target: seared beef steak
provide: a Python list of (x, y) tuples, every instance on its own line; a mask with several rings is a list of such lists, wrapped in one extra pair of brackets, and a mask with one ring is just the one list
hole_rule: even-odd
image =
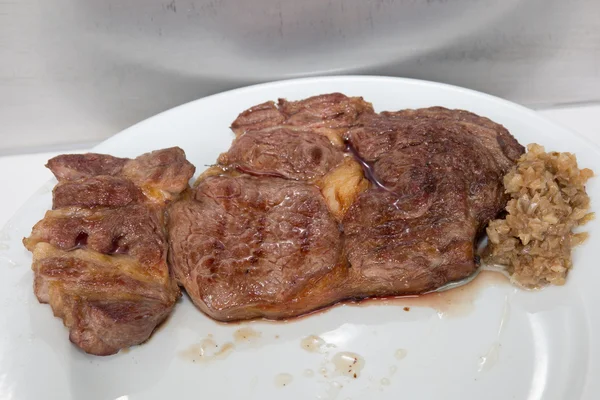
[(242, 112), (232, 124), (231, 128), (237, 136), (248, 132), (259, 131), (279, 126), (296, 127), (323, 133), (335, 142), (341, 144), (339, 137), (349, 127), (354, 125), (356, 119), (363, 113), (373, 113), (372, 105), (359, 97), (348, 97), (340, 93), (333, 93), (308, 98), (303, 100), (291, 102), (280, 98), (277, 106), (274, 102), (267, 102), (253, 107)]
[(364, 287), (366, 295), (391, 295), (421, 293), (437, 288), (448, 282), (466, 277), (476, 270), (474, 243), (477, 235), (506, 204), (502, 183), (502, 178), (524, 150), (505, 129), (489, 120), (466, 112), (435, 107), (427, 109), (368, 115), (358, 120), (357, 125), (346, 134), (347, 141), (356, 149), (356, 153), (370, 166), (381, 187), (373, 187), (360, 195), (344, 218), (345, 248), (354, 276)]
[(360, 165), (348, 154), (344, 154), (343, 134), (354, 125), (360, 116), (374, 114), (372, 106), (359, 97), (348, 97), (339, 93), (333, 93), (291, 102), (280, 98), (278, 105), (273, 102), (262, 103), (241, 113), (232, 125), (236, 138), (228, 152), (222, 154), (218, 160), (221, 170), (214, 166), (206, 174), (212, 174), (235, 169), (244, 173), (260, 176), (272, 176), (315, 183), (320, 188), (328, 206), (339, 221), (358, 194), (366, 189), (368, 183), (364, 178)]
[(96, 154), (70, 155), (59, 156), (49, 161), (48, 165), (59, 181), (53, 192), (53, 208), (33, 229), (31, 236), (23, 240), (26, 247), (33, 252), (34, 290), (39, 302), (50, 303), (55, 315), (61, 318), (69, 329), (71, 341), (89, 353), (100, 355), (112, 354), (122, 348), (144, 342), (160, 322), (166, 318), (179, 296), (179, 290), (170, 275), (166, 261), (167, 244), (163, 213), (165, 205), (187, 188), (194, 169), (180, 148), (172, 148), (146, 154), (131, 160)]
[(101, 175), (88, 178), (83, 178), (72, 181), (68, 181), (62, 182), (55, 186), (53, 193), (53, 209), (58, 209), (71, 206), (76, 206), (88, 208), (101, 206), (112, 207), (119, 207), (144, 201), (144, 196), (140, 188), (127, 178)]
[(289, 179), (300, 180), (307, 180), (324, 175), (341, 162), (343, 158), (342, 149), (333, 145), (326, 136), (316, 133), (299, 131), (283, 128), (252, 132), (241, 135), (233, 144), (229, 152), (220, 156), (219, 161), (222, 165), (233, 166), (242, 171), (250, 174), (276, 176)]
[[(504, 208), (506, 201), (502, 186), (502, 177), (524, 150), (502, 126), (468, 112), (437, 107), (377, 114), (361, 99), (332, 94), (295, 102), (263, 103), (242, 113), (232, 125), (236, 138), (230, 150), (218, 159), (223, 167), (201, 177), (194, 193), (169, 209), (170, 261), (177, 278), (199, 308), (214, 318), (227, 321), (257, 317), (284, 318), (304, 313), (344, 299), (423, 293), (468, 276), (476, 270), (474, 247), (476, 238), (491, 218)], [(372, 183), (367, 183), (357, 159), (361, 163)], [(344, 144), (350, 151), (341, 158)]]
[(224, 320), (244, 319), (261, 316), (274, 318), (306, 312), (314, 308), (312, 303), (298, 309), (290, 304), (296, 295), (329, 273), (341, 260), (341, 235), (337, 222), (330, 213), (316, 186), (272, 177), (241, 176), (210, 176), (200, 182), (191, 197), (175, 203), (169, 210), (170, 262), (175, 274), (197, 306), (215, 319)]
[(262, 104), (245, 111), (233, 122), (232, 127), (237, 135), (229, 151), (219, 156), (219, 164), (228, 167), (233, 167), (248, 174), (276, 176), (296, 180), (308, 180), (321, 177), (340, 164), (343, 158), (343, 133), (352, 126), (360, 115), (373, 113), (372, 106), (361, 98), (350, 98), (338, 93), (313, 97), (295, 102), (289, 102), (280, 98), (278, 107), (272, 102)]

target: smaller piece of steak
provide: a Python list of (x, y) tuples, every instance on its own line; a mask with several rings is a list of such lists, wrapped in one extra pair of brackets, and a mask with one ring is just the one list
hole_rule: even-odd
[(167, 317), (180, 294), (167, 266), (167, 240), (164, 225), (164, 210), (167, 204), (187, 188), (194, 169), (180, 148), (171, 148), (146, 154), (131, 160), (98, 154), (64, 155), (51, 159), (47, 164), (59, 181), (53, 192), (53, 210), (47, 212), (44, 218), (35, 225), (30, 236), (24, 240), (25, 246), (33, 253), (34, 291), (39, 301), (50, 304), (55, 315), (61, 318), (69, 329), (71, 341), (89, 354), (106, 355), (147, 340), (157, 325)]
[(260, 104), (243, 111), (232, 124), (231, 128), (237, 136), (252, 131), (257, 131), (284, 125), (295, 127), (301, 127), (316, 130), (331, 138), (330, 132), (340, 135), (344, 133), (345, 129), (353, 125), (356, 119), (363, 113), (373, 113), (373, 108), (371, 104), (365, 101), (360, 97), (348, 97), (340, 93), (331, 93), (315, 96), (297, 101), (279, 100), (277, 105), (271, 101)]
[(236, 176), (210, 176), (201, 181), (190, 197), (175, 203), (168, 210), (168, 225), (171, 250), (169, 254), (170, 262), (176, 277), (199, 308), (215, 319), (224, 321), (257, 317), (278, 318), (307, 312), (319, 306), (325, 299), (314, 296), (297, 301), (297, 296), (330, 274), (341, 262), (341, 235), (337, 222), (330, 213), (318, 188), (314, 185), (272, 177)]
[(87, 153), (85, 154), (67, 154), (58, 156), (50, 159), (46, 165), (53, 173), (58, 181), (69, 181), (96, 176), (114, 176), (119, 174), (124, 166), (129, 160), (126, 158), (120, 158), (108, 155), (93, 153)]
[(333, 93), (313, 97), (303, 100), (292, 102), (280, 99), (278, 106), (273, 102), (264, 103), (251, 108), (241, 113), (233, 123), (232, 128), (237, 136), (228, 152), (221, 155), (218, 161), (223, 166), (236, 168), (242, 172), (254, 175), (266, 175), (298, 180), (310, 180), (324, 176), (342, 162), (344, 146), (342, 138), (343, 133), (353, 124), (360, 115), (373, 112), (372, 105), (357, 97), (348, 97), (339, 93)]
[(298, 180), (307, 180), (324, 175), (341, 162), (344, 156), (341, 149), (333, 145), (326, 136), (317, 133), (300, 131), (283, 128), (276, 128), (268, 130), (246, 133), (237, 138), (228, 152), (223, 154), (219, 157), (219, 163), (223, 165), (233, 165), (241, 171), (256, 175), (266, 175)]
[[(162, 205), (177, 198), (181, 191), (187, 187), (189, 180), (196, 168), (186, 160), (185, 154), (182, 149), (175, 147), (150, 152), (133, 159), (117, 158), (113, 156), (93, 153), (61, 155), (48, 161), (47, 166), (53, 173), (59, 182), (54, 191), (54, 203), (68, 205), (73, 202), (72, 197), (79, 198), (75, 203), (80, 206), (119, 206), (131, 203), (135, 199)], [(140, 190), (145, 196), (139, 197)], [(68, 188), (61, 188), (64, 184)]]

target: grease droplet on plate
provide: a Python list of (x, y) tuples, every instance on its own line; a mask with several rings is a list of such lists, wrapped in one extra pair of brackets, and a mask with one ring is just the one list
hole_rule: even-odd
[(260, 338), (261, 336), (261, 332), (259, 332), (250, 327), (244, 327), (235, 331), (233, 335), (235, 341), (238, 342), (249, 342), (254, 341)]
[(326, 348), (326, 342), (320, 337), (315, 335), (311, 335), (306, 337), (301, 340), (301, 347), (305, 350), (309, 352), (317, 353), (322, 351), (325, 346)]
[(179, 353), (183, 358), (193, 362), (205, 362), (217, 359), (224, 359), (236, 348), (232, 343), (228, 342), (220, 346), (210, 337), (204, 339), (197, 344), (191, 345), (188, 349)]
[(388, 378), (382, 378), (380, 382), (381, 384), (385, 386), (389, 386), (391, 382), (390, 381)]
[(306, 369), (305, 371), (304, 369), (303, 375), (306, 377), (313, 377), (314, 375), (314, 371), (311, 369)]
[(285, 387), (290, 385), (293, 380), (293, 376), (291, 374), (287, 373), (281, 373), (275, 376), (275, 385), (278, 387)]
[(400, 360), (404, 359), (407, 355), (408, 351), (405, 349), (397, 349), (394, 355), (396, 359)]
[(349, 352), (341, 352), (335, 354), (332, 359), (336, 372), (349, 377), (356, 378), (360, 376), (360, 373), (364, 367), (365, 363), (364, 359), (359, 355), (355, 353)]

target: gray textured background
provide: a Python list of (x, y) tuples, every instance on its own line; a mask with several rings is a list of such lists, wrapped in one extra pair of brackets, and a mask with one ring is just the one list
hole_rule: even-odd
[(600, 101), (600, 0), (303, 0), (16, 0), (0, 0), (0, 154), (101, 140), (138, 121), (176, 105), (223, 90), (256, 82), (310, 75), (351, 73), (393, 75), (445, 82), (484, 91), (535, 107)]

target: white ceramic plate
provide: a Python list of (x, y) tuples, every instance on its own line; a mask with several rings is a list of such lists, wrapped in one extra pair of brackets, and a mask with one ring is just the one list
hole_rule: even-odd
[[(32, 292), (31, 256), (19, 243), (51, 205), (51, 181), (30, 200), (2, 231), (0, 246), (0, 398), (13, 399), (290, 399), (464, 399), (593, 400), (600, 398), (600, 270), (597, 265), (600, 234), (597, 220), (586, 226), (592, 237), (574, 253), (575, 268), (564, 287), (553, 287), (534, 293), (521, 291), (493, 279), (478, 279), (471, 287), (424, 301), (397, 300), (358, 306), (344, 305), (288, 323), (253, 322), (236, 325), (218, 324), (196, 310), (185, 296), (168, 321), (147, 343), (110, 357), (86, 356), (68, 341), (67, 331), (46, 305), (38, 304)], [(200, 171), (230, 145), (233, 136), (228, 127), (239, 112), (252, 105), (280, 97), (299, 99), (322, 93), (338, 91), (370, 100), (378, 111), (438, 105), (469, 110), (503, 124), (523, 143), (538, 142), (553, 150), (576, 152), (580, 165), (600, 171), (600, 151), (580, 137), (544, 119), (531, 110), (491, 96), (451, 86), (405, 79), (366, 77), (339, 77), (296, 80), (261, 85), (219, 94), (178, 107), (133, 126), (98, 146), (95, 151), (133, 157), (150, 150), (180, 145)], [(342, 374), (336, 361), (344, 351), (357, 354), (363, 366), (356, 378)], [(326, 344), (312, 353), (301, 347), (303, 337), (318, 334)], [(600, 199), (600, 187), (594, 178), (588, 188), (595, 210)], [(203, 348), (208, 356), (197, 355)]]

